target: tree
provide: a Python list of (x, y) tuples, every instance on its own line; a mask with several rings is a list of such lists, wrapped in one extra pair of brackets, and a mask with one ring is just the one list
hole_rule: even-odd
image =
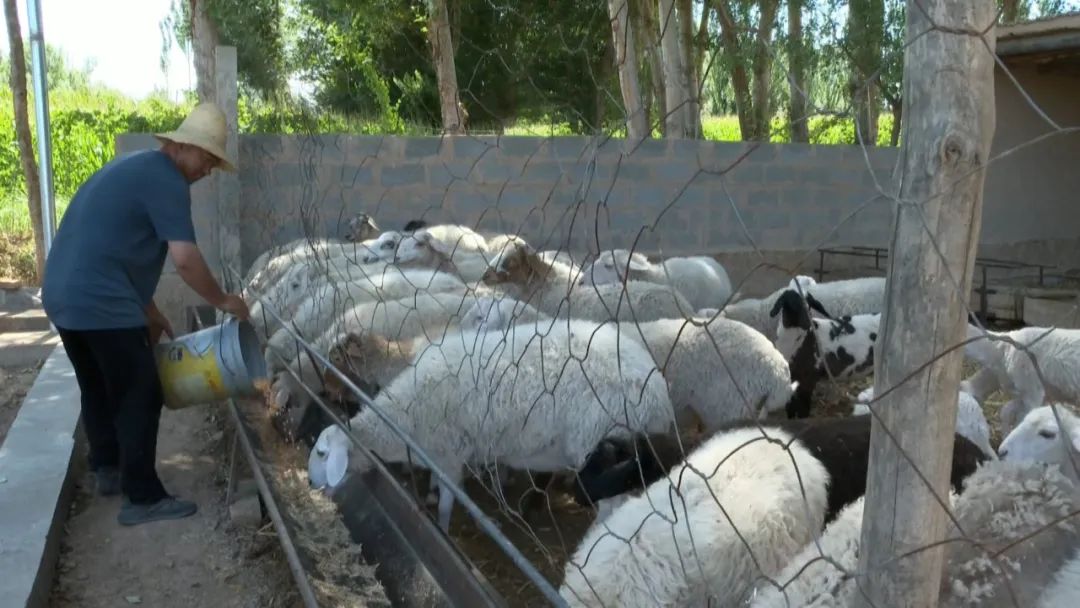
[(808, 107), (807, 98), (808, 91), (807, 70), (807, 59), (811, 50), (804, 43), (802, 14), (803, 0), (788, 0), (788, 47), (789, 73), (789, 135), (792, 142), (809, 143)]
[(44, 233), (40, 184), (38, 173), (38, 166), (35, 160), (29, 120), (26, 69), (27, 64), (21, 34), (21, 29), (15, 0), (4, 0), (4, 6), (10, 51), (9, 73), (13, 97), (16, 136), (26, 187), (26, 191), (36, 253), (36, 271), (38, 283), (43, 282), (46, 257), (44, 243)]
[(665, 91), (665, 104), (667, 111), (664, 122), (665, 126), (664, 135), (669, 138), (690, 138), (694, 137), (690, 115), (692, 108), (692, 96), (687, 78), (687, 71), (683, 64), (684, 54), (680, 40), (680, 16), (676, 9), (675, 0), (659, 0), (660, 34)]
[(938, 605), (943, 559), (952, 456), (963, 348), (953, 348), (965, 341), (966, 313), (980, 231), (984, 177), (995, 127), (994, 58), (996, 43), (993, 0), (920, 0), (917, 8), (911, 0), (906, 15), (903, 140), (894, 181), (898, 184), (883, 312), (874, 373), (874, 393), (882, 398), (874, 405), (867, 481), (858, 568), (863, 577), (855, 606), (924, 607)]
[(757, 3), (757, 24), (752, 24), (751, 10), (743, 10), (741, 15), (733, 10), (740, 7), (731, 0), (716, 0), (716, 9), (721, 28), (721, 43), (724, 53), (723, 65), (728, 68), (743, 140), (765, 141), (769, 139), (770, 121), (772, 106), (772, 54), (770, 48), (780, 0), (762, 0)]
[(629, 16), (630, 5), (627, 0), (607, 0), (611, 24), (615, 61), (619, 77), (621, 94), (626, 114), (627, 138), (633, 140), (639, 140), (648, 136), (650, 132), (648, 117), (644, 110), (640, 85), (635, 37)]
[(451, 30), (446, 0), (429, 0), (428, 35), (433, 60), (437, 76), (442, 118), (442, 125), (444, 132), (452, 134), (464, 133), (466, 115), (459, 95)]
[(875, 145), (877, 140), (879, 105), (880, 98), (876, 80), (878, 74), (882, 66), (885, 15), (884, 0), (850, 0), (847, 27), (847, 41), (851, 49), (851, 57), (852, 66), (849, 87), (851, 94), (851, 101), (856, 120), (855, 142), (871, 146)]

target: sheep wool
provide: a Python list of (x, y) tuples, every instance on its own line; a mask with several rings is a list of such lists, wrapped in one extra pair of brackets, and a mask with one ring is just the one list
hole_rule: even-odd
[[(672, 408), (663, 379), (646, 351), (631, 340), (618, 340), (615, 330), (584, 321), (573, 320), (555, 324), (541, 337), (526, 325), (514, 326), (508, 333), (468, 331), (448, 334), (441, 342), (425, 342), (422, 348), (411, 344), (392, 345), (400, 367), (375, 398), (374, 407), (364, 408), (351, 422), (357, 436), (386, 462), (405, 462), (409, 457), (405, 446), (375, 411), (376, 407), (407, 431), (455, 483), (463, 478), (465, 465), (497, 465), (542, 472), (581, 467), (592, 448), (604, 437), (644, 432), (666, 432), (673, 424)], [(439, 524), (447, 530), (454, 496), (442, 488), (439, 504)]]
[[(990, 427), (981, 405), (972, 395), (961, 390), (958, 394), (956, 428), (956, 433), (968, 439), (993, 459), (998, 457), (990, 442)], [(870, 386), (859, 393), (852, 411), (853, 416), (870, 414), (869, 404), (874, 400), (874, 387)]]
[(734, 606), (743, 601), (757, 575), (776, 575), (788, 558), (814, 537), (823, 525), (829, 476), (823, 465), (803, 445), (793, 441), (791, 435), (776, 428), (738, 430), (713, 437), (689, 455), (684, 464), (649, 486), (643, 494), (627, 500), (587, 532), (566, 565), (560, 595), (570, 606)]
[[(950, 503), (959, 528), (950, 522), (945, 539), (966, 538), (982, 544), (992, 553), (1016, 542), (996, 560), (971, 542), (952, 542), (945, 545), (946, 559), (942, 574), (939, 607), (974, 606), (996, 608), (1000, 606), (1031, 606), (1055, 579), (1055, 573), (1062, 573), (1062, 593), (1068, 593), (1070, 559), (1080, 547), (1075, 520), (1056, 521), (1080, 507), (1080, 495), (1075, 485), (1056, 470), (1038, 464), (1000, 461), (983, 462), (965, 482), (962, 493), (950, 493)], [(857, 592), (853, 579), (844, 573), (857, 571), (863, 509), (861, 499), (845, 510), (825, 531), (817, 543), (808, 543), (775, 579), (783, 589), (767, 582), (757, 584), (751, 608), (809, 607), (828, 608), (848, 606)], [(835, 566), (819, 558), (823, 555), (834, 561)]]

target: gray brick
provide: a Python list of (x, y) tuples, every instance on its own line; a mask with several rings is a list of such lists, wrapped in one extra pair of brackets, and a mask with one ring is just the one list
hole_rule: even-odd
[(374, 169), (370, 166), (342, 165), (339, 178), (343, 187), (355, 187), (373, 185), (375, 184)]
[(550, 139), (546, 138), (523, 136), (504, 136), (499, 141), (500, 155), (504, 158), (516, 158), (525, 159), (531, 157), (538, 160), (553, 157), (553, 147)]
[(653, 175), (653, 171), (665, 166), (662, 162), (654, 161), (651, 162), (642, 158), (624, 158), (617, 168), (617, 183), (631, 183), (635, 184), (646, 183), (644, 184), (657, 182)]
[(534, 160), (524, 167), (524, 171), (520, 179), (524, 182), (538, 182), (546, 184), (553, 184), (563, 178), (567, 172), (571, 172), (575, 169), (575, 165), (571, 164), (562, 164), (555, 162)]
[(699, 167), (695, 157), (688, 161), (684, 160), (672, 161), (654, 166), (651, 171), (652, 178), (657, 181), (672, 183), (680, 187), (690, 181), (699, 171)]
[(765, 182), (764, 165), (756, 163), (747, 158), (738, 165), (734, 167), (723, 176), (727, 183), (728, 188), (744, 186), (750, 184), (759, 184)]
[(551, 138), (554, 156), (561, 161), (577, 161), (581, 156), (588, 142), (588, 138), (577, 136), (561, 136)]
[(473, 163), (466, 161), (434, 161), (425, 164), (427, 173), (427, 182), (430, 187), (435, 188), (445, 188), (453, 183), (462, 182), (467, 182), (471, 179), (470, 172), (473, 168)]
[(494, 185), (498, 186), (508, 182), (514, 183), (521, 179), (521, 160), (510, 160), (501, 163), (494, 154), (489, 154), (477, 163), (473, 172), (472, 181), (487, 185)]
[(653, 159), (658, 158), (667, 158), (669, 151), (667, 142), (663, 139), (649, 138), (642, 141), (626, 152), (628, 158), (649, 158)]
[(497, 156), (497, 140), (493, 137), (456, 136), (447, 139), (446, 144), (452, 152), (452, 158), (459, 160), (473, 160), (482, 155), (486, 158)]
[(339, 143), (343, 150), (348, 161), (352, 164), (358, 165), (362, 164), (369, 164), (379, 155), (384, 143), (384, 137), (350, 135), (342, 138)]
[(793, 162), (800, 163), (806, 162), (810, 159), (815, 158), (821, 146), (797, 143), (790, 143), (786, 144), (781, 144), (776, 146), (776, 162), (781, 163)]
[(530, 209), (539, 205), (546, 199), (548, 195), (547, 191), (541, 190), (534, 187), (518, 186), (511, 186), (504, 189), (497, 196), (497, 203), (499, 207), (504, 209), (511, 208), (515, 209), (520, 208)]
[(405, 140), (404, 154), (406, 159), (411, 160), (422, 160), (429, 157), (438, 156), (443, 146), (449, 144), (441, 137), (411, 137)]
[(275, 185), (282, 186), (295, 186), (301, 184), (301, 172), (300, 167), (296, 162), (287, 163), (283, 162), (275, 165), (272, 170)]
[(384, 166), (380, 168), (379, 184), (385, 187), (402, 186), (414, 186), (426, 183), (425, 166), (418, 164), (409, 164), (395, 167)]

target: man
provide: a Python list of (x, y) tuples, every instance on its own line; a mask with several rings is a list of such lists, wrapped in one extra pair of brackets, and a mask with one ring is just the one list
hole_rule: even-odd
[(125, 495), (117, 520), (122, 526), (192, 516), (197, 510), (195, 503), (179, 500), (167, 494), (156, 472), (156, 443), (163, 398), (153, 347), (163, 333), (174, 339), (173, 329), (153, 301), (167, 251), (182, 279), (212, 306), (246, 321), (250, 310), (239, 296), (224, 293), (208, 268), (198, 248), (191, 216), (190, 185), (209, 174), (213, 168), (236, 171), (224, 150), (226, 131), (224, 114), (213, 104), (199, 104), (174, 132), (156, 135), (163, 146), (114, 159), (93, 175), (78, 189), (63, 217), (47, 259), (42, 294), (45, 312), (57, 329), (76, 374), (81, 393), (82, 422), (88, 439), (90, 469), (95, 473), (98, 495)]

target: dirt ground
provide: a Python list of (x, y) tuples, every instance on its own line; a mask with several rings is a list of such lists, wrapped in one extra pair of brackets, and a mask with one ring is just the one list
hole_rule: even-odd
[(0, 367), (0, 446), (4, 441), (8, 430), (14, 421), (25, 397), (32, 385), (40, 368), (40, 364), (34, 366), (23, 368)]
[(64, 532), (50, 606), (88, 608), (142, 605), (166, 608), (196, 606), (240, 608), (302, 606), (272, 527), (260, 531), (233, 527), (224, 500), (228, 454), (223, 421), (225, 410), (199, 407), (184, 410), (163, 412), (158, 447), (158, 471), (168, 491), (179, 497), (196, 501), (200, 512), (187, 519), (157, 522), (126, 528), (116, 524), (121, 498), (92, 496), (93, 478), (85, 471), (84, 458), (80, 453), (80, 473), (76, 475), (77, 494)]

